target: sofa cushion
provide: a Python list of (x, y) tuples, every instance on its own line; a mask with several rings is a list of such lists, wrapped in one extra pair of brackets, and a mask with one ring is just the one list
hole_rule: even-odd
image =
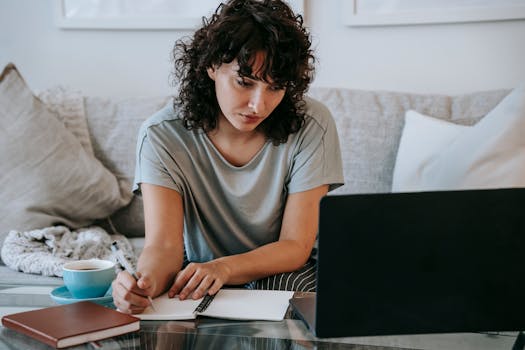
[(368, 91), (340, 88), (311, 88), (310, 95), (321, 101), (331, 110), (337, 126), (341, 145), (345, 185), (332, 192), (333, 194), (390, 192), (396, 157), (404, 122), (405, 112), (411, 109), (427, 115), (461, 124), (470, 125), (474, 124), (498, 104), (509, 90), (486, 91), (454, 96), (431, 94), (419, 94), (383, 91)]
[(96, 219), (103, 218), (129, 203), (132, 197), (129, 189), (120, 188), (115, 176), (94, 157), (87, 152), (78, 140), (53, 113), (49, 111), (39, 99), (34, 96), (14, 66), (10, 64), (5, 69), (0, 77), (0, 157), (0, 180), (3, 185), (0, 189), (0, 199), (3, 204), (0, 213), (0, 240), (12, 229), (21, 231), (61, 224), (74, 228), (84, 227), (90, 224)]
[[(95, 155), (118, 179), (130, 192), (135, 170), (135, 152), (138, 133), (141, 123), (171, 101), (170, 96), (154, 97), (114, 98), (92, 96), (85, 98), (84, 102), (86, 111), (88, 126)], [(135, 196), (131, 204), (115, 213), (112, 217), (112, 221), (117, 232), (121, 233), (129, 237), (137, 237), (144, 236), (144, 225), (142, 201), (141, 197)], [(104, 223), (97, 223), (107, 229), (111, 233), (111, 227), (107, 227)]]
[(80, 91), (71, 89), (61, 86), (55, 86), (38, 93), (37, 97), (46, 105), (47, 109), (51, 111), (78, 140), (88, 154), (92, 155), (94, 154), (85, 115), (84, 102), (84, 97)]
[[(459, 189), (525, 187), (525, 140), (523, 136), (525, 131), (525, 84), (514, 90), (507, 96), (475, 126), (463, 128), (448, 123), (437, 128), (436, 122), (425, 116), (414, 114), (408, 114), (399, 149), (394, 175), (393, 190), (398, 191), (442, 190)], [(437, 140), (434, 147), (420, 147), (433, 141)]]
[(458, 124), (427, 116), (412, 110), (407, 111), (394, 169), (392, 187), (392, 192), (421, 191), (421, 176), (425, 168), (439, 153), (443, 149), (451, 142), (460, 135), (462, 131), (472, 127)]

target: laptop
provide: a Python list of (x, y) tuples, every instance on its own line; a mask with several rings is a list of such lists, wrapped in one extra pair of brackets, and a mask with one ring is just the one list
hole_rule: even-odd
[(320, 206), (319, 241), (317, 280), (317, 292), (314, 297), (294, 298), (290, 301), (294, 313), (303, 320), (317, 337), (331, 337), (491, 331), (512, 331), (525, 329), (525, 189), (490, 189), (408, 193), (362, 194), (323, 197)]

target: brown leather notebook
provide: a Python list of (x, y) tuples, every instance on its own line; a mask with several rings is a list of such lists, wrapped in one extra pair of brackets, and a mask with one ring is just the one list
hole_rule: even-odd
[(140, 319), (88, 301), (74, 303), (7, 315), (1, 318), (3, 326), (24, 334), (57, 348), (62, 348), (84, 343), (103, 339), (139, 330), (140, 326)]

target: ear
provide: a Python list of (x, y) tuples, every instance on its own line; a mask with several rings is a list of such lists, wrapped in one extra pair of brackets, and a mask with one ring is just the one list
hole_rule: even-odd
[(207, 72), (209, 77), (214, 81), (215, 81), (216, 73), (216, 69), (213, 67), (209, 67), (208, 69), (207, 67)]

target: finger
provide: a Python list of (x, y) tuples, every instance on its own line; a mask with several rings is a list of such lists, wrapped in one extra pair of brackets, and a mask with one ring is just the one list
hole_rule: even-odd
[(149, 302), (146, 298), (136, 295), (131, 296), (127, 296), (114, 298), (114, 304), (123, 310), (130, 311), (135, 311), (139, 310), (142, 311), (149, 306)]
[(149, 300), (145, 297), (126, 290), (122, 288), (120, 288), (115, 291), (114, 295), (114, 299), (120, 302), (128, 308), (135, 306), (146, 308), (149, 304)]
[(114, 298), (122, 298), (126, 293), (130, 293), (134, 285), (132, 285), (124, 278), (125, 279), (120, 278), (116, 278), (112, 283), (112, 294)]
[(121, 284), (125, 289), (139, 295), (146, 296), (148, 295), (148, 293), (138, 286), (137, 282), (133, 276), (126, 271), (122, 271), (124, 272), (120, 272), (117, 276), (117, 282)]
[(195, 290), (192, 294), (192, 299), (198, 299), (204, 296), (207, 292), (209, 288), (213, 283), (214, 282), (214, 278), (209, 275), (206, 275), (201, 281)]
[(126, 271), (121, 271), (117, 276), (116, 281), (121, 285), (128, 290), (130, 290), (136, 287), (136, 282), (134, 278)]
[(130, 314), (131, 313), (143, 312), (143, 308), (132, 305), (129, 303), (121, 299), (115, 298), (114, 297), (113, 303), (119, 311)]
[(142, 313), (146, 308), (147, 307), (143, 306), (134, 305), (127, 301), (120, 299), (113, 299), (113, 304), (117, 307), (119, 311), (121, 311), (125, 313)]
[(114, 304), (118, 309), (120, 311), (124, 313), (133, 314), (141, 313), (144, 312), (145, 308), (146, 307), (142, 307), (128, 304), (128, 303), (118, 300), (114, 300)]
[(182, 289), (179, 294), (179, 298), (182, 300), (186, 299), (189, 296), (194, 293), (197, 288), (198, 288), (202, 281), (207, 275), (207, 274), (198, 269), (193, 275), (191, 278)]
[(208, 293), (209, 295), (213, 295), (215, 294), (222, 288), (223, 284), (219, 279), (215, 279), (213, 283), (208, 289)]
[(137, 281), (137, 287), (141, 289), (144, 292), (141, 294), (142, 293), (138, 293), (145, 296), (150, 295), (151, 295), (151, 293), (154, 289), (154, 284), (151, 278), (147, 275), (142, 275)]
[(149, 300), (143, 296), (135, 293), (133, 290), (128, 289), (117, 281), (113, 285), (113, 290), (112, 294), (115, 302), (117, 302), (122, 308), (126, 309), (131, 309), (134, 307), (138, 307), (143, 309), (149, 305)]
[(168, 291), (168, 296), (169, 298), (173, 298), (174, 296), (178, 295), (183, 285), (182, 280), (183, 282), (183, 277), (181, 277), (182, 271), (180, 271), (175, 277), (174, 281), (172, 285)]
[[(149, 291), (144, 289), (150, 288), (151, 284), (151, 279), (147, 275), (142, 277), (137, 281), (133, 276), (126, 271), (121, 271), (117, 276), (117, 281), (127, 290), (139, 295), (143, 296), (147, 296)], [(138, 284), (140, 280), (141, 285)]]
[(185, 268), (177, 273), (175, 280), (172, 286), (169, 290), (167, 295), (171, 298), (178, 294), (180, 294), (181, 289), (186, 285), (188, 280), (191, 278), (195, 271), (195, 264), (191, 263)]

